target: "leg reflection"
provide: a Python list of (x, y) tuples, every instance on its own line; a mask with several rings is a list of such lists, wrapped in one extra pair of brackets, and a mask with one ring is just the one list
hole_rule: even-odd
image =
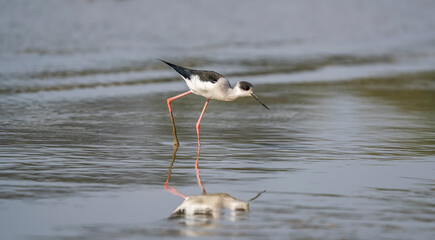
[[(176, 157), (176, 153), (177, 153), (179, 146), (174, 144), (174, 149), (172, 157), (172, 160), (168, 171), (168, 175), (164, 185), (164, 189), (173, 194), (181, 197), (185, 199), (187, 198), (186, 196), (178, 192), (178, 191), (176, 188), (169, 186), (172, 170)], [(206, 192), (201, 180), (200, 175), (199, 168), (196, 168), (196, 175), (198, 182), (199, 185), (203, 192), (204, 195)]]
[(171, 193), (175, 195), (179, 196), (185, 199), (186, 199), (186, 196), (180, 193), (173, 187), (169, 186), (169, 183), (173, 166), (174, 162), (175, 162), (176, 154), (178, 150), (178, 145), (175, 145), (174, 143), (174, 149), (172, 157), (172, 160), (169, 168), (168, 175), (166, 181), (164, 185), (165, 190), (166, 190)]
[(197, 180), (197, 181), (203, 192), (203, 194), (206, 194), (206, 191), (202, 183), (200, 176), (200, 172), (198, 162), (199, 162), (200, 148), (200, 131), (199, 133), (200, 123), (201, 121), (205, 111), (209, 102), (209, 99), (207, 99), (204, 106), (200, 116), (197, 122), (196, 126), (198, 143), (198, 147), (197, 156), (196, 160), (195, 165)]

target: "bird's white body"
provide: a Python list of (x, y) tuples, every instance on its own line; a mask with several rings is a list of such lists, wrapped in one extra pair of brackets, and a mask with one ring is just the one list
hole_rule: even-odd
[(230, 82), (226, 79), (222, 77), (218, 79), (216, 83), (209, 82), (205, 81), (202, 81), (198, 75), (192, 75), (190, 79), (183, 78), (191, 91), (195, 94), (202, 96), (206, 98), (218, 100), (223, 101), (233, 101), (239, 97), (250, 96), (251, 93), (248, 91), (236, 91), (240, 88), (231, 88)]

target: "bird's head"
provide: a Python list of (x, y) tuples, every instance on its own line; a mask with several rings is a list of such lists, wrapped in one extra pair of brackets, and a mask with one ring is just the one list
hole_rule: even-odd
[(250, 83), (245, 81), (241, 81), (237, 83), (234, 89), (236, 89), (237, 93), (238, 96), (242, 97), (251, 96), (254, 98), (262, 105), (268, 110), (270, 110), (264, 103), (260, 101), (258, 97), (254, 94), (253, 89), (253, 85)]

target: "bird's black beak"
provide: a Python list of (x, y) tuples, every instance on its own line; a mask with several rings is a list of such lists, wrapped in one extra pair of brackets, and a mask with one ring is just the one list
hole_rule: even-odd
[(271, 110), (261, 101), (260, 101), (258, 97), (253, 93), (251, 93), (251, 96), (254, 98), (262, 105), (268, 110)]

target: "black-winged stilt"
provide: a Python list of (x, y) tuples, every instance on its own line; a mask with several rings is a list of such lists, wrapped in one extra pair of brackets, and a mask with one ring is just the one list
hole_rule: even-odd
[[(176, 132), (176, 129), (171, 107), (171, 101), (192, 93), (205, 97), (206, 101), (199, 118), (196, 124), (196, 128), (198, 140), (198, 152), (195, 165), (195, 169), (198, 170), (198, 163), (200, 148), (200, 132), (199, 134), (200, 123), (210, 99), (213, 99), (223, 101), (233, 101), (237, 98), (251, 96), (267, 109), (270, 110), (264, 103), (259, 100), (257, 96), (253, 92), (253, 86), (251, 83), (243, 81), (237, 82), (236, 86), (232, 89), (230, 82), (222, 75), (213, 71), (199, 70), (190, 69), (179, 66), (160, 59), (157, 59), (165, 63), (178, 72), (185, 81), (190, 90), (186, 92), (167, 99), (167, 102), (172, 124), (174, 137), (174, 149), (178, 149), (179, 143)], [(200, 181), (199, 177), (197, 181)]]

